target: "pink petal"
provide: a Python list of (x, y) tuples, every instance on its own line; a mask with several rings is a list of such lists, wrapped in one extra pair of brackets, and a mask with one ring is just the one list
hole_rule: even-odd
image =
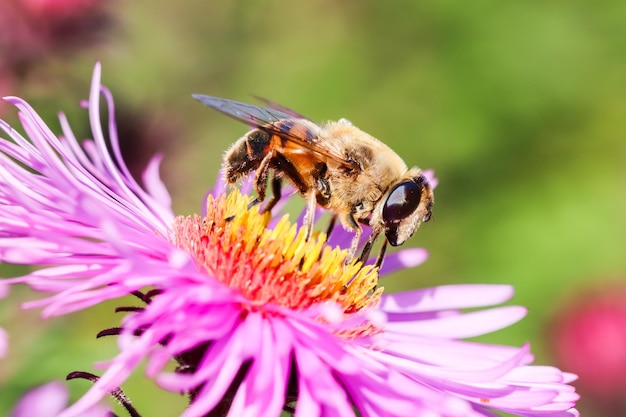
[(429, 319), (416, 321), (400, 321), (402, 316), (397, 317), (398, 321), (390, 322), (387, 325), (387, 331), (411, 334), (418, 334), (422, 336), (449, 338), (464, 338), (473, 337), (489, 333), (506, 327), (518, 321), (526, 315), (527, 310), (523, 307), (511, 306), (489, 309), (469, 313), (438, 317), (433, 319)]
[(513, 287), (508, 285), (471, 284), (463, 285), (445, 285), (433, 288), (410, 291), (400, 293), (383, 295), (380, 305), (381, 310), (391, 313), (421, 312), (489, 306), (499, 304), (510, 299), (513, 294)]

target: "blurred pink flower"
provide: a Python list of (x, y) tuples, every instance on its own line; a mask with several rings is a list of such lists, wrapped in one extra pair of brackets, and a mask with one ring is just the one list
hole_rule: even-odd
[(79, 48), (91, 45), (100, 40), (112, 25), (112, 14), (107, 10), (110, 1), (86, 0), (3, 0), (0, 4), (0, 66), (0, 78), (9, 75), (18, 78), (24, 76), (30, 69), (32, 65), (52, 55), (74, 52)]
[(55, 18), (64, 18), (75, 15), (82, 15), (101, 6), (101, 0), (19, 0), (25, 9), (34, 15), (43, 17), (45, 16)]
[[(340, 247), (351, 238), (347, 231), (333, 231), (329, 243), (341, 245), (333, 250), (321, 235), (306, 242), (303, 233), (285, 219), (245, 209), (249, 198), (234, 192), (225, 197), (220, 183), (206, 202), (205, 217), (174, 217), (168, 191), (158, 177), (159, 157), (150, 163), (143, 177), (144, 188), (134, 181), (120, 155), (110, 93), (100, 85), (100, 66), (96, 65), (88, 104), (93, 140), (79, 144), (62, 115), (63, 138), (58, 138), (27, 103), (13, 96), (5, 99), (16, 106), (28, 140), (2, 121), (0, 127), (13, 141), (0, 139), (0, 261), (46, 266), (11, 282), (22, 282), (53, 295), (26, 307), (44, 307), (44, 316), (64, 314), (133, 293), (146, 304), (130, 310), (119, 332), (120, 354), (102, 366), (103, 374), (90, 391), (61, 416), (77, 416), (126, 381), (141, 361), (147, 361), (146, 371), (162, 388), (190, 395), (190, 403), (182, 416), (228, 415), (239, 416), (278, 416), (285, 406), (299, 416), (354, 416), (356, 408), (361, 416), (493, 416), (493, 409), (523, 416), (577, 416), (574, 404), (578, 397), (569, 384), (575, 377), (548, 366), (529, 366), (533, 359), (527, 345), (520, 348), (461, 341), (506, 327), (526, 315), (523, 307), (509, 306), (465, 312), (461, 309), (493, 306), (511, 299), (513, 288), (503, 285), (455, 285), (385, 295), (380, 288), (372, 290), (379, 276), (374, 268), (342, 264), (347, 252)], [(381, 274), (417, 265), (426, 258), (422, 249), (405, 249), (389, 255)], [(112, 154), (108, 153), (99, 111), (101, 93), (108, 104)], [(173, 357), (180, 365), (173, 373), (165, 368)]]
[(616, 401), (622, 404), (622, 411), (626, 413), (626, 286), (622, 283), (609, 283), (590, 290), (582, 291), (570, 300), (558, 313), (550, 329), (551, 340), (555, 355), (561, 364), (579, 375), (577, 385), (583, 392), (596, 401)]

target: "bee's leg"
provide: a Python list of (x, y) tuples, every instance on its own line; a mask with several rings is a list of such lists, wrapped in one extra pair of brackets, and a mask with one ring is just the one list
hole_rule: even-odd
[[(247, 212), (249, 210), (260, 203), (261, 201), (257, 198), (256, 197), (248, 203), (246, 207)], [(236, 216), (235, 214), (229, 216), (224, 219), (227, 222), (229, 222), (233, 220)]]
[(314, 192), (310, 192), (308, 196), (307, 206), (303, 224), (306, 229), (306, 235), (305, 237), (306, 241), (310, 240), (312, 233), (314, 217), (315, 210), (317, 203), (316, 196)]
[(256, 200), (258, 200), (257, 204), (264, 201), (266, 195), (267, 181), (268, 177), (268, 173), (272, 159), (276, 156), (276, 151), (272, 148), (265, 156), (259, 165), (256, 171), (256, 175), (254, 185), (255, 190), (258, 196)]
[(253, 207), (261, 203), (261, 201), (257, 198), (255, 197), (254, 199), (247, 204), (247, 210), (249, 210)]
[(366, 261), (367, 261), (372, 248), (375, 241), (379, 235), (380, 233), (379, 231), (374, 229), (368, 239), (364, 246), (360, 256), (359, 259), (364, 265)]
[(328, 240), (335, 226), (337, 218), (337, 215), (333, 214), (330, 219), (329, 223), (326, 230), (326, 239)]
[(370, 223), (370, 219), (368, 218), (362, 218), (364, 219), (359, 219), (358, 222), (362, 224), (367, 226), (371, 226)]
[[(247, 210), (249, 210), (260, 203), (261, 201), (257, 198), (255, 198), (247, 204), (246, 209)], [(227, 222), (229, 222), (233, 220), (236, 216), (234, 213), (233, 215), (229, 216), (224, 219)]]
[(360, 237), (362, 233), (362, 231), (360, 228), (355, 231), (355, 235), (353, 238), (349, 252), (349, 256), (346, 258), (345, 263), (346, 265), (350, 263), (354, 258), (359, 243)]
[(274, 176), (271, 181), (272, 194), (271, 198), (262, 210), (262, 213), (270, 212), (279, 200), (280, 200), (281, 196), (282, 180), (278, 177)]
[(346, 265), (350, 263), (354, 258), (360, 239), (362, 233), (362, 229), (358, 223), (355, 220), (351, 213), (350, 213), (343, 217), (342, 222), (346, 229), (352, 229), (355, 233), (351, 243), (348, 256), (345, 261)]
[(385, 238), (380, 249), (379, 254), (377, 258), (375, 266), (380, 270), (381, 267), (383, 262), (386, 251), (388, 240)]
[[(382, 266), (388, 242), (387, 238), (384, 238), (383, 242), (376, 260), (375, 266), (379, 272)], [(373, 287), (371, 291), (373, 292), (377, 290), (377, 282)], [(361, 260), (363, 257), (363, 255), (361, 255)]]

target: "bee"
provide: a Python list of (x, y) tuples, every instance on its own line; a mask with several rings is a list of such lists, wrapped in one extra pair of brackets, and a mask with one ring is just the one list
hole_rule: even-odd
[(272, 196), (264, 207), (265, 212), (271, 210), (281, 197), (282, 178), (290, 181), (307, 202), (303, 225), (306, 229), (306, 239), (311, 238), (315, 209), (318, 205), (333, 213), (328, 229), (330, 234), (337, 218), (346, 230), (354, 232), (346, 263), (352, 261), (357, 251), (362, 233), (361, 224), (371, 226), (371, 232), (358, 259), (365, 263), (378, 236), (384, 234), (384, 239), (376, 263), (380, 268), (385, 254), (387, 242), (394, 246), (400, 245), (412, 236), (421, 223), (429, 221), (434, 200), (433, 191), (424, 173), (418, 167), (408, 168), (404, 161), (389, 147), (344, 119), (318, 124), (297, 113), (266, 100), (266, 108), (210, 96), (196, 94), (192, 96), (203, 104), (249, 125), (252, 129), (233, 144), (224, 155), (223, 163), (225, 179), (228, 184), (234, 184), (255, 170), (254, 188), (258, 196), (249, 206), (265, 201), (270, 171)]

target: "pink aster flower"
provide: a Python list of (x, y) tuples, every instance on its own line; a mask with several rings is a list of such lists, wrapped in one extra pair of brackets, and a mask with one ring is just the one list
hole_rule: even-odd
[[(29, 303), (26, 307), (42, 307), (46, 317), (77, 311), (101, 302), (134, 293), (142, 305), (122, 310), (130, 312), (120, 327), (101, 333), (119, 335), (119, 354), (101, 366), (101, 378), (61, 417), (77, 416), (123, 384), (140, 362), (147, 361), (146, 373), (164, 389), (188, 394), (190, 403), (181, 416), (277, 416), (286, 409), (296, 416), (403, 416), (493, 416), (494, 409), (523, 416), (576, 416), (573, 376), (550, 366), (533, 366), (529, 346), (515, 347), (484, 344), (460, 340), (494, 331), (518, 321), (526, 313), (523, 307), (510, 306), (464, 311), (501, 304), (512, 296), (512, 288), (504, 285), (468, 285), (444, 286), (395, 294), (383, 294), (376, 268), (353, 263), (343, 266), (350, 234), (335, 230), (328, 243), (321, 232), (306, 241), (304, 232), (286, 218), (245, 208), (251, 198), (235, 191), (226, 196), (220, 183), (206, 201), (202, 216), (174, 217), (168, 192), (157, 175), (160, 158), (155, 158), (144, 173), (142, 187), (130, 175), (120, 155), (110, 93), (100, 85), (100, 66), (96, 65), (88, 104), (93, 140), (79, 143), (61, 114), (62, 137), (57, 137), (26, 102), (14, 97), (5, 98), (17, 107), (26, 138), (2, 121), (0, 127), (11, 140), (0, 140), (0, 259), (5, 262), (46, 265), (28, 275), (11, 280), (51, 294), (47, 298)], [(388, 256), (380, 275), (421, 263), (425, 257), (422, 249), (405, 249)], [(108, 152), (100, 118), (100, 95), (106, 98), (112, 156)], [(173, 371), (165, 369), (172, 358), (180, 365)]]

